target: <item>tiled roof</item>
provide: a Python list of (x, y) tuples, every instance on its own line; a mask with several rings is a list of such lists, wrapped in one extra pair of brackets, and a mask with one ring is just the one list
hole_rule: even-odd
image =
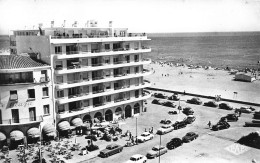
[(0, 55), (0, 69), (12, 69), (27, 68), (40, 67), (44, 66), (48, 66), (47, 64), (43, 64), (39, 62), (35, 61), (29, 57), (25, 56), (15, 55)]

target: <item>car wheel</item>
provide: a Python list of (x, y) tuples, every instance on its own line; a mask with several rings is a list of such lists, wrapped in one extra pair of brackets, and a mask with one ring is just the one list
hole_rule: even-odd
[(144, 160), (143, 163), (146, 163), (146, 160)]

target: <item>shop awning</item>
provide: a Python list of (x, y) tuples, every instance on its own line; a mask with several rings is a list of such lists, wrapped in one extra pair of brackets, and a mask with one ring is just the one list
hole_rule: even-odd
[(20, 140), (24, 138), (24, 136), (23, 132), (22, 132), (18, 130), (15, 130), (11, 132), (10, 135), (11, 140), (15, 140), (16, 141)]
[(0, 132), (0, 141), (5, 141), (6, 139), (6, 135), (4, 133)]
[(36, 138), (40, 137), (40, 133), (41, 134), (39, 129), (34, 127), (35, 128), (30, 128), (27, 132), (28, 137), (32, 138)]
[(53, 133), (57, 132), (56, 131), (54, 126), (48, 123), (44, 125), (42, 129), (42, 132), (48, 136), (48, 134)]
[(69, 130), (70, 129), (70, 125), (68, 121), (63, 121), (59, 123), (58, 126), (59, 130), (64, 131)]
[(73, 126), (78, 127), (83, 125), (83, 122), (81, 118), (74, 118), (71, 122)]

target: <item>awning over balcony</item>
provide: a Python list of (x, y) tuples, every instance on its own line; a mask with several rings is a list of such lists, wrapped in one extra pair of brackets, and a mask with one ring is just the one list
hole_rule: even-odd
[(64, 131), (69, 130), (70, 129), (70, 125), (68, 121), (63, 121), (59, 123), (58, 126), (59, 130)]
[(79, 127), (83, 125), (83, 122), (81, 118), (74, 118), (71, 122), (72, 125), (76, 127)]
[(55, 135), (56, 131), (54, 126), (48, 123), (44, 125), (42, 129), (42, 131), (45, 135), (50, 136), (51, 136)]
[(0, 141), (5, 141), (6, 139), (6, 135), (4, 133), (0, 132)]
[(41, 134), (39, 129), (34, 127), (35, 128), (30, 128), (27, 132), (28, 137), (32, 138), (36, 138), (40, 137), (40, 133)]
[(15, 130), (11, 132), (10, 135), (11, 140), (15, 140), (16, 141), (21, 140), (25, 137), (24, 136), (23, 132), (22, 132), (18, 130)]

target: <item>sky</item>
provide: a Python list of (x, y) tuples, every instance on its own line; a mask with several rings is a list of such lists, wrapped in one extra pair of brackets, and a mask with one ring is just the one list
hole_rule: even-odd
[(87, 20), (97, 20), (100, 27), (108, 27), (108, 22), (113, 20), (113, 26), (116, 27), (128, 28), (130, 32), (163, 33), (172, 32), (170, 33), (189, 32), (218, 32), (241, 31), (260, 31), (260, 0), (0, 0), (0, 34), (11, 34), (10, 30), (21, 29), (28, 29), (37, 28), (39, 23), (43, 23), (43, 27), (50, 27), (50, 22), (54, 20), (56, 26), (61, 26), (64, 20), (66, 20), (66, 26), (71, 27), (74, 21), (78, 21), (78, 26), (84, 26)]

